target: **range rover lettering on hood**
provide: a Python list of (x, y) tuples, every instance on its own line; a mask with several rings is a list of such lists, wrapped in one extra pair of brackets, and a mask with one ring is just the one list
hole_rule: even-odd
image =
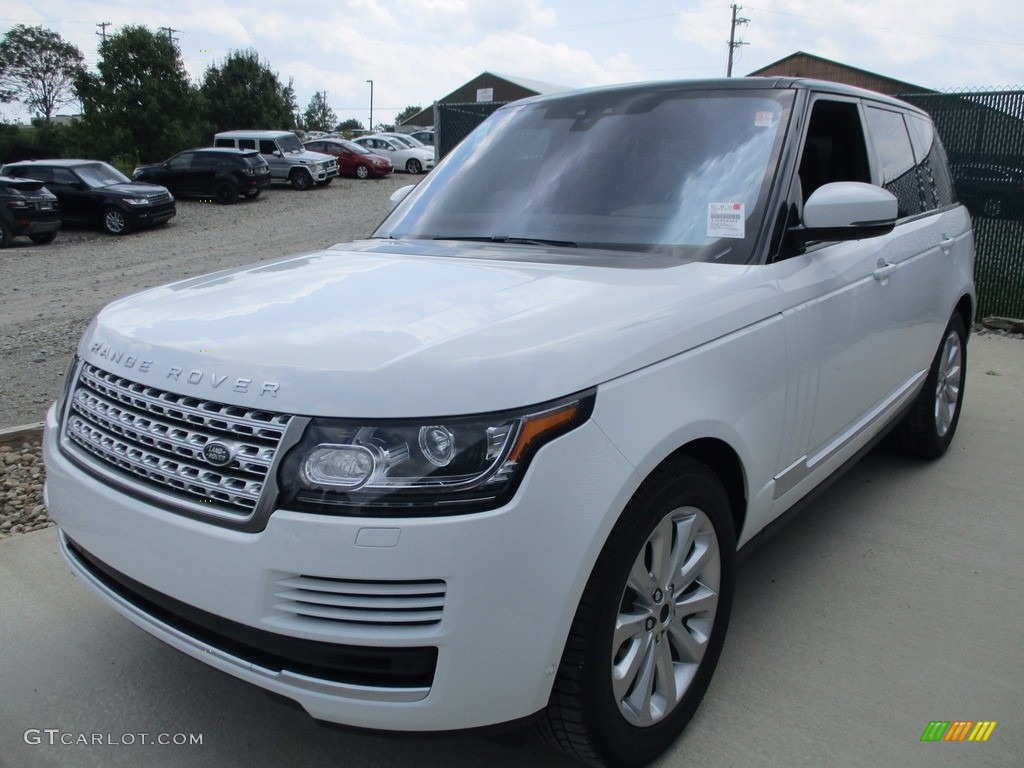
[(91, 353), (115, 365), (142, 373), (156, 373), (169, 381), (178, 382), (198, 387), (208, 387), (214, 390), (228, 390), (245, 394), (257, 394), (261, 396), (277, 397), (280, 390), (279, 382), (266, 381), (258, 382), (249, 377), (235, 376), (216, 371), (199, 369), (188, 369), (175, 365), (167, 366), (159, 365), (153, 360), (140, 357), (116, 350), (104, 342), (94, 342), (90, 347)]

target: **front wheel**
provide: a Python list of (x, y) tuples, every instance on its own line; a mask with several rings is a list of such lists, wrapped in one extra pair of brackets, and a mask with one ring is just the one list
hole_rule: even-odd
[(8, 247), (13, 239), (13, 232), (4, 222), (0, 221), (0, 249)]
[(966, 375), (966, 354), (967, 334), (963, 318), (957, 312), (950, 320), (923, 387), (909, 410), (887, 438), (887, 445), (897, 452), (925, 459), (934, 459), (945, 453), (954, 436), (960, 415)]
[(128, 230), (128, 223), (124, 212), (117, 208), (113, 207), (109, 207), (103, 210), (101, 221), (104, 229), (107, 233), (114, 235), (120, 235), (125, 234)]
[(370, 171), (369, 167), (363, 164), (358, 164), (355, 169), (355, 176), (359, 179), (364, 180), (370, 177)]
[(304, 170), (297, 169), (290, 174), (290, 182), (293, 188), (299, 191), (304, 191), (310, 188), (313, 184), (313, 180), (310, 174)]
[(693, 715), (708, 686), (723, 645), (734, 590), (735, 534), (728, 497), (717, 476), (707, 466), (686, 457), (669, 459), (645, 481), (625, 509), (599, 556), (577, 610), (547, 710), (539, 723), (542, 737), (576, 758), (597, 765), (638, 765), (648, 762), (669, 747)]
[(413, 159), (409, 159), (406, 165), (406, 169), (408, 173), (413, 174), (418, 174), (422, 172), (422, 164), (419, 160)]
[(32, 242), (38, 244), (47, 244), (53, 242), (56, 237), (57, 233), (56, 231), (50, 231), (50, 232), (31, 234), (28, 236)]

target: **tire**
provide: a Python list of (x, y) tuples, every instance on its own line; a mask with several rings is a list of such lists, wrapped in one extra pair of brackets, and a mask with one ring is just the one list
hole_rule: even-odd
[(410, 174), (418, 174), (422, 172), (422, 165), (420, 161), (415, 159), (409, 159), (406, 164), (406, 171)]
[(217, 202), (223, 205), (230, 205), (236, 203), (239, 197), (237, 189), (229, 183), (220, 183), (216, 188), (215, 193)]
[(304, 191), (313, 186), (313, 180), (311, 176), (306, 170), (296, 169), (291, 172), (289, 180), (293, 188), (299, 191)]
[(639, 488), (610, 535), (588, 581), (570, 631), (548, 707), (538, 724), (542, 737), (570, 755), (595, 765), (642, 765), (669, 747), (692, 717), (707, 688), (722, 650), (734, 591), (736, 560), (735, 534), (728, 496), (716, 475), (704, 465), (684, 456), (667, 460)]
[(106, 232), (113, 235), (124, 235), (129, 229), (127, 219), (123, 211), (113, 206), (103, 209), (101, 216), (101, 224)]
[(41, 245), (53, 242), (57, 234), (56, 230), (44, 233), (30, 234), (29, 237), (32, 242)]
[(909, 410), (887, 438), (887, 446), (896, 452), (924, 459), (934, 459), (944, 454), (952, 441), (959, 420), (966, 377), (966, 353), (967, 335), (963, 318), (957, 312), (950, 320), (923, 387)]
[(370, 171), (369, 167), (363, 164), (358, 164), (355, 168), (355, 176), (359, 179), (364, 180), (370, 178)]
[(326, 187), (330, 185), (333, 180), (333, 177), (329, 177), (321, 181), (315, 182), (318, 187)]
[(0, 249), (6, 248), (10, 245), (13, 238), (13, 232), (4, 222), (0, 221)]

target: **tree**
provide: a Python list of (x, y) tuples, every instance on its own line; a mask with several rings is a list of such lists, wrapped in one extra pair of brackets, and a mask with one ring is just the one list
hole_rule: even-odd
[(16, 25), (7, 32), (0, 43), (0, 100), (7, 102), (19, 100), (30, 110), (40, 115), (46, 124), (50, 124), (56, 110), (75, 101), (73, 84), (77, 76), (83, 71), (83, 55), (77, 47), (67, 42), (57, 33), (39, 26)]
[(337, 122), (337, 117), (333, 110), (327, 105), (325, 92), (316, 92), (311, 99), (303, 116), (304, 128), (308, 131), (330, 131)]
[(166, 36), (156, 34), (141, 26), (128, 26), (107, 37), (99, 46), (98, 74), (83, 73), (76, 79), (75, 90), (83, 106), (83, 121), (89, 134), (106, 157), (135, 153), (143, 161), (157, 161), (188, 146), (203, 143), (210, 132), (203, 120), (201, 95), (190, 83), (178, 49)]
[(216, 131), (235, 129), (291, 129), (295, 127), (295, 114), (298, 110), (291, 79), (285, 87), (266, 62), (261, 62), (258, 53), (252, 49), (231, 51), (221, 64), (207, 67), (200, 90), (206, 102), (207, 116)]
[(335, 131), (341, 133), (347, 133), (362, 132), (364, 128), (361, 122), (353, 117), (341, 122), (335, 127)]
[(397, 114), (395, 120), (395, 124), (398, 125), (402, 124), (405, 120), (413, 116), (422, 111), (422, 107), (418, 105), (413, 106), (408, 106)]

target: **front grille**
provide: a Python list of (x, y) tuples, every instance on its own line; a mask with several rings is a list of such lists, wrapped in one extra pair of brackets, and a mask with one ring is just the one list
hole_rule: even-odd
[(446, 585), (444, 581), (436, 580), (408, 581), (363, 581), (304, 576), (288, 576), (277, 581), (275, 596), (280, 602), (274, 605), (275, 610), (335, 624), (389, 627), (434, 625), (440, 622), (445, 601)]
[[(255, 509), (290, 416), (257, 409), (222, 404), (143, 385), (85, 363), (75, 385), (65, 426), (65, 436), (94, 461), (130, 481), (140, 482), (164, 494), (201, 503), (206, 509), (249, 518)], [(228, 448), (233, 458), (225, 467), (212, 466), (203, 456), (204, 447), (215, 440)]]

